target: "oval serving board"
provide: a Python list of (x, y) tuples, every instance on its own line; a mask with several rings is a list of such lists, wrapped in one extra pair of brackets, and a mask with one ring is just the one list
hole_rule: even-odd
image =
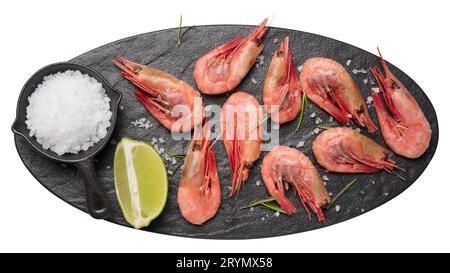
[[(316, 162), (311, 150), (311, 144), (316, 135), (312, 132), (316, 127), (315, 120), (319, 116), (327, 126), (338, 126), (337, 122), (329, 120), (329, 115), (311, 103), (306, 107), (300, 131), (294, 132), (296, 121), (280, 126), (280, 144), (295, 147), (300, 140), (306, 144), (299, 149), (309, 157), (322, 175), (328, 175), (327, 188), (334, 195), (355, 177), (359, 180), (335, 203), (341, 208), (336, 211), (336, 205), (325, 210), (326, 222), (320, 224), (314, 214), (310, 221), (297, 198), (290, 189), (288, 196), (298, 208), (298, 212), (290, 216), (283, 215), (275, 216), (273, 212), (258, 208), (241, 210), (240, 207), (268, 196), (260, 175), (260, 165), (266, 152), (257, 161), (241, 191), (236, 197), (228, 198), (231, 175), (228, 160), (222, 143), (217, 143), (215, 149), (222, 191), (222, 204), (216, 216), (201, 226), (194, 226), (183, 219), (177, 204), (177, 190), (180, 171), (169, 177), (169, 190), (167, 203), (162, 214), (143, 230), (171, 235), (200, 238), (237, 239), (269, 237), (296, 233), (328, 226), (350, 219), (375, 208), (395, 197), (412, 185), (426, 168), (435, 152), (438, 141), (438, 122), (433, 106), (423, 91), (415, 82), (399, 69), (390, 65), (393, 72), (415, 97), (429, 121), (433, 132), (430, 146), (423, 156), (416, 160), (410, 160), (393, 154), (399, 165), (407, 170), (404, 181), (393, 175), (383, 171), (375, 174), (339, 174), (327, 173)], [(134, 86), (122, 77), (119, 71), (110, 61), (117, 55), (165, 70), (196, 88), (193, 78), (193, 71), (196, 60), (210, 50), (237, 36), (247, 36), (255, 26), (233, 25), (195, 26), (185, 33), (181, 45), (177, 46), (177, 29), (170, 29), (133, 36), (94, 49), (70, 60), (93, 68), (108, 80), (110, 84), (123, 94), (117, 125), (112, 142), (97, 156), (96, 167), (100, 182), (107, 191), (112, 207), (112, 213), (107, 220), (117, 224), (129, 226), (123, 217), (116, 199), (112, 170), (115, 144), (124, 136), (150, 142), (153, 138), (165, 140), (157, 145), (171, 151), (184, 152), (188, 142), (172, 140), (170, 132), (160, 125), (136, 99), (133, 93)], [(283, 37), (290, 36), (295, 66), (300, 66), (308, 57), (319, 56), (333, 58), (345, 66), (359, 86), (364, 97), (370, 96), (373, 79), (369, 73), (352, 74), (352, 69), (366, 69), (379, 63), (379, 57), (351, 45), (318, 35), (288, 29), (270, 28), (263, 40), (265, 61), (261, 67), (254, 66), (237, 89), (251, 93), (262, 103), (262, 84), (270, 63), (272, 53), (277, 49)], [(26, 167), (43, 186), (69, 204), (86, 212), (83, 183), (74, 167), (54, 162), (40, 156), (19, 136), (14, 136), (17, 150)], [(223, 104), (229, 95), (211, 96), (202, 95), (205, 104)], [(153, 125), (148, 129), (136, 127), (131, 122), (144, 117)], [(386, 146), (378, 130), (372, 137), (379, 143)], [(176, 164), (166, 163), (168, 170), (174, 171), (181, 159)], [(369, 110), (374, 121), (378, 124), (374, 109), (372, 105)], [(312, 113), (316, 113), (316, 118), (310, 118)], [(351, 60), (351, 64), (346, 66), (347, 60)], [(252, 83), (252, 77), (256, 80), (256, 84)], [(367, 130), (362, 133), (368, 135)]]

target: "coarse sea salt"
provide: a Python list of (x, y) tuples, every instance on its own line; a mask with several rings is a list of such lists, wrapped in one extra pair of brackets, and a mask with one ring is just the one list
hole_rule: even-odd
[(28, 99), (29, 103), (27, 110), (27, 118), (26, 123), (30, 136), (35, 136), (38, 143), (42, 145), (44, 149), (49, 149), (59, 155), (67, 153), (72, 153), (76, 154), (81, 151), (86, 151), (96, 143), (106, 136), (112, 114), (110, 110), (110, 99), (107, 95), (101, 83), (87, 74), (83, 74), (79, 71), (67, 70), (67, 71), (49, 75), (44, 77), (43, 82), (39, 84), (35, 90)]

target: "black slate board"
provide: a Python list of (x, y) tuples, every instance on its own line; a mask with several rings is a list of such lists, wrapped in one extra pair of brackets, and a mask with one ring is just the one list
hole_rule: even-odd
[[(263, 183), (258, 186), (256, 181), (260, 180), (260, 166), (264, 152), (251, 171), (249, 179), (237, 197), (228, 198), (231, 174), (223, 144), (218, 143), (215, 148), (222, 190), (222, 204), (216, 216), (202, 226), (193, 226), (182, 218), (176, 200), (179, 172), (170, 177), (168, 199), (164, 212), (144, 230), (153, 232), (180, 236), (202, 238), (236, 239), (268, 237), (296, 233), (328, 226), (357, 216), (381, 205), (398, 195), (411, 185), (425, 169), (436, 150), (438, 139), (438, 122), (433, 106), (425, 94), (415, 82), (399, 69), (391, 65), (392, 70), (415, 97), (430, 122), (433, 132), (430, 147), (420, 159), (412, 160), (392, 155), (401, 167), (407, 169), (405, 182), (394, 175), (383, 172), (371, 175), (359, 174), (328, 174), (327, 190), (335, 194), (353, 178), (358, 178), (358, 182), (338, 200), (339, 212), (333, 207), (325, 211), (326, 223), (319, 223), (315, 217), (310, 221), (296, 196), (290, 190), (288, 196), (299, 210), (295, 215), (275, 217), (273, 212), (257, 208), (252, 211), (238, 208), (268, 195)], [(246, 36), (255, 26), (231, 25), (193, 27), (185, 33), (182, 44), (177, 47), (176, 28), (134, 36), (96, 48), (71, 60), (95, 69), (123, 94), (122, 102), (123, 110), (119, 111), (118, 122), (112, 142), (97, 157), (96, 167), (100, 182), (107, 190), (112, 206), (112, 215), (106, 220), (128, 226), (122, 215), (115, 196), (112, 166), (116, 141), (125, 136), (150, 142), (152, 138), (163, 138), (166, 142), (158, 145), (172, 151), (185, 151), (187, 142), (171, 140), (170, 132), (160, 125), (135, 98), (132, 84), (123, 78), (110, 61), (117, 55), (165, 70), (195, 87), (193, 69), (197, 59), (210, 50), (239, 35)], [(270, 28), (264, 39), (265, 64), (261, 67), (254, 67), (237, 89), (251, 93), (262, 103), (262, 83), (271, 59), (271, 55), (278, 47), (283, 37), (289, 34), (296, 68), (310, 57), (321, 56), (333, 58), (344, 65), (350, 72), (354, 69), (368, 68), (379, 63), (378, 57), (358, 48), (339, 41), (313, 34), (293, 30)], [(66, 202), (86, 212), (84, 188), (75, 168), (51, 161), (38, 155), (20, 136), (15, 136), (15, 143), (20, 156), (28, 169), (43, 186)], [(299, 149), (309, 156), (321, 174), (325, 174), (325, 170), (317, 165), (311, 150), (311, 143), (314, 138), (315, 119), (319, 116), (327, 126), (338, 126), (335, 121), (331, 122), (325, 112), (311, 103), (305, 110), (301, 131), (294, 133), (296, 121), (282, 125), (280, 131), (280, 144), (295, 147), (299, 141), (304, 140), (306, 145)], [(371, 84), (364, 84), (363, 79), (373, 79), (368, 73), (351, 74), (366, 98), (370, 94)], [(213, 96), (203, 95), (204, 104), (223, 104), (229, 95)], [(147, 118), (154, 125), (148, 130), (133, 126), (130, 122), (143, 117)], [(372, 138), (386, 147), (379, 130)], [(374, 108), (370, 106), (369, 111), (373, 119), (377, 122)], [(177, 165), (167, 164), (169, 170), (174, 170)], [(250, 78), (255, 78), (258, 83), (253, 85)], [(315, 118), (309, 118), (313, 111), (317, 114)], [(352, 60), (350, 66), (345, 66), (348, 59)]]

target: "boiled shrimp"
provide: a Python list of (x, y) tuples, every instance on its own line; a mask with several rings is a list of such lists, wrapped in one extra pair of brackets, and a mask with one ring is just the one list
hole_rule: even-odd
[(201, 92), (207, 94), (221, 94), (232, 90), (237, 87), (255, 63), (258, 56), (263, 49), (262, 39), (268, 29), (267, 25), (268, 17), (264, 21), (259, 24), (252, 34), (246, 38), (240, 37), (234, 39), (225, 44), (220, 46), (209, 52), (197, 61), (194, 70), (194, 77), (198, 87)]
[(271, 119), (280, 124), (292, 121), (297, 116), (301, 109), (301, 90), (297, 75), (293, 64), (292, 57), (293, 55), (289, 48), (289, 37), (285, 37), (283, 41), (280, 44), (279, 48), (274, 54), (264, 82), (263, 95), (263, 99), (267, 112), (271, 114)]
[(342, 173), (373, 173), (383, 169), (388, 172), (392, 172), (396, 169), (401, 169), (396, 165), (395, 161), (389, 158), (387, 149), (381, 146), (371, 139), (347, 127), (339, 127), (326, 130), (319, 134), (313, 142), (312, 149), (318, 163), (328, 171)]
[(300, 76), (300, 81), (303, 92), (306, 92), (307, 97), (320, 107), (326, 111), (341, 123), (346, 124), (352, 119), (359, 125), (367, 128), (369, 132), (375, 132), (377, 128), (371, 119), (359, 88), (350, 75), (342, 65), (331, 59), (319, 57), (315, 57), (306, 61), (303, 66)]
[(221, 124), (223, 141), (229, 160), (233, 175), (230, 196), (234, 195), (241, 189), (242, 185), (248, 178), (249, 172), (252, 167), (254, 162), (259, 158), (262, 145), (262, 129), (257, 123), (263, 118), (263, 112), (258, 102), (254, 97), (247, 93), (243, 92), (236, 92), (231, 95), (222, 107), (220, 120)]
[(284, 195), (284, 189), (288, 189), (289, 184), (295, 189), (310, 219), (311, 217), (308, 207), (317, 215), (319, 221), (324, 221), (325, 219), (322, 208), (330, 203), (330, 198), (320, 175), (307, 156), (295, 149), (285, 146), (278, 146), (271, 151), (264, 157), (261, 169), (261, 173), (266, 187), (271, 195), (275, 198), (277, 202), (287, 214), (293, 214), (296, 210), (292, 202)]
[(166, 128), (174, 132), (184, 132), (191, 131), (194, 126), (202, 121), (203, 108), (201, 97), (196, 93), (194, 89), (185, 82), (164, 71), (148, 66), (132, 62), (118, 55), (117, 59), (112, 62), (122, 70), (122, 75), (133, 83), (139, 89), (135, 91), (136, 98), (144, 105), (154, 118), (160, 122)]
[(388, 114), (385, 109), (381, 97), (378, 93), (373, 92), (372, 96), (377, 114), (380, 124), (382, 134), (388, 146), (396, 153), (402, 156), (413, 159), (421, 156), (427, 149), (430, 142), (432, 131), (429, 123), (417, 102), (402, 83), (395, 77), (389, 69), (380, 52), (379, 51), (382, 66), (384, 70), (385, 75), (376, 67), (370, 69), (372, 73), (378, 82), (379, 88), (392, 115)]
[(203, 127), (199, 123), (194, 129), (194, 134), (184, 161), (178, 189), (178, 194), (177, 198), (179, 207), (184, 218), (188, 221), (193, 224), (199, 225), (212, 218), (218, 211), (221, 201), (220, 185), (213, 146), (210, 140), (210, 126), (207, 122)]

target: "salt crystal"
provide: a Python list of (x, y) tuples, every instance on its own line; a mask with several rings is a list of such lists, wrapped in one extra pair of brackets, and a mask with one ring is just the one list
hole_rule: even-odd
[(107, 165), (109, 166), (106, 166), (106, 168), (107, 170), (111, 169), (111, 166)]
[(362, 207), (361, 212), (365, 212), (365, 211)]
[(333, 193), (331, 192), (329, 192), (329, 196), (332, 197), (333, 195)]
[(362, 190), (361, 189), (360, 194), (364, 195), (366, 193)]
[(340, 205), (336, 205), (335, 208), (336, 212), (339, 212), (341, 208)]
[(303, 65), (301, 65), (297, 67), (298, 72), (301, 72), (303, 68)]
[(156, 138), (152, 138), (152, 142), (155, 142), (156, 144), (157, 140)]
[(356, 75), (357, 73), (358, 75), (359, 70), (355, 69), (354, 70), (353, 68), (352, 73)]
[(265, 217), (262, 217), (261, 220), (264, 221), (265, 219)]
[(141, 122), (145, 122), (146, 118), (142, 118), (138, 120)]
[(355, 131), (359, 133), (361, 132), (361, 129), (360, 128), (356, 128)]
[(168, 174), (171, 175), (173, 175), (173, 172), (170, 170), (168, 170)]
[(310, 116), (310, 118), (314, 118), (316, 115), (316, 113), (314, 111)]
[(254, 211), (254, 207), (251, 207), (250, 210), (251, 212)]
[(323, 120), (319, 117), (318, 117), (315, 122), (315, 124), (320, 124), (322, 121)]
[(231, 192), (232, 188), (231, 186), (230, 186), (227, 187)]
[(158, 139), (160, 143), (164, 143), (165, 142), (163, 138), (160, 138)]
[(176, 164), (177, 162), (178, 161), (174, 158), (172, 158), (172, 165)]
[(261, 184), (261, 180), (257, 180), (256, 182), (256, 186), (260, 186)]
[(375, 184), (375, 181), (372, 180), (371, 183), (374, 184)]
[(386, 196), (388, 196), (389, 193), (387, 192), (383, 194)]
[(280, 216), (280, 212), (278, 211), (274, 213), (274, 215), (275, 217), (279, 217)]
[(352, 60), (350, 58), (348, 61), (347, 59), (346, 66), (349, 66), (351, 64)]
[(372, 90), (373, 92), (378, 93), (380, 92), (379, 88), (377, 87), (373, 87)]
[(368, 83), (368, 79), (366, 78), (367, 79), (363, 79), (363, 83), (366, 84)]
[(352, 118), (352, 114), (347, 114), (348, 119), (349, 118)]
[(251, 80), (251, 81), (253, 84), (257, 84), (258, 83), (256, 79), (252, 77)]
[(316, 134), (317, 134), (321, 131), (319, 130), (321, 129), (317, 128), (312, 131)]
[(159, 147), (156, 143), (154, 146), (154, 149), (158, 151), (159, 149)]
[(279, 41), (278, 38), (274, 38), (273, 43), (274, 41), (274, 44), (278, 42)]
[(373, 101), (373, 97), (372, 96), (368, 96), (367, 98), (367, 102), (366, 100), (367, 104), (369, 104)]
[(327, 175), (323, 175), (322, 179), (325, 181), (329, 181), (329, 179)]
[(124, 108), (121, 104), (119, 107), (119, 110), (123, 110)]
[(329, 117), (329, 122), (333, 122), (334, 120), (332, 116)]
[(305, 143), (305, 141), (301, 141), (295, 146), (298, 148), (303, 147)]

